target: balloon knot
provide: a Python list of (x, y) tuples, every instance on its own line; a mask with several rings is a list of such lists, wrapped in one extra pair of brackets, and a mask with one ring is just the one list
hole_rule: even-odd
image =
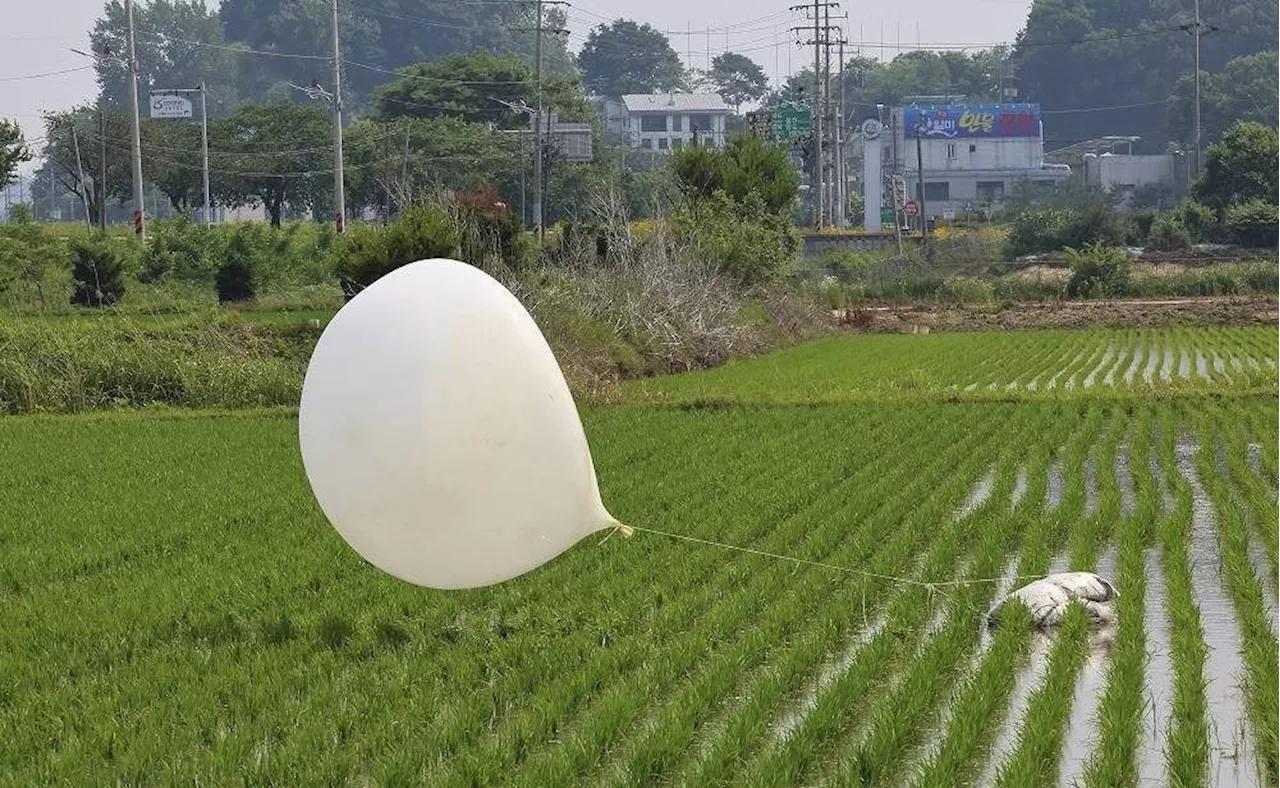
[(635, 531), (629, 526), (621, 524), (618, 524), (616, 528), (621, 537), (625, 539), (632, 537)]

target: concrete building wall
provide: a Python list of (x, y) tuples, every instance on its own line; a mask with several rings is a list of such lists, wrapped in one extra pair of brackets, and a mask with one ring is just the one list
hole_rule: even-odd
[(1116, 188), (1133, 188), (1150, 184), (1175, 185), (1179, 180), (1177, 171), (1185, 157), (1169, 154), (1145, 155), (1128, 155), (1104, 153), (1100, 155), (1086, 155), (1084, 159), (1085, 176), (1089, 184), (1095, 184), (1109, 191)]
[[(726, 139), (726, 115), (722, 113), (644, 113), (628, 113), (626, 124), (632, 147), (661, 151), (666, 151), (692, 145), (696, 135), (699, 145), (706, 146), (723, 147)], [(695, 133), (695, 123), (701, 121)]]
[[(931, 217), (941, 217), (949, 211), (961, 217), (967, 204), (977, 211), (999, 210), (1021, 182), (1048, 189), (1068, 178), (1071, 172), (1065, 165), (1046, 165), (1044, 161), (1042, 128), (1037, 127), (1035, 133), (1025, 136), (986, 137), (979, 136), (939, 137), (924, 136), (920, 139), (919, 156), (923, 163), (925, 213)], [(917, 141), (913, 132), (905, 128), (904, 107), (893, 108), (888, 119), (889, 147), (884, 167), (895, 169), (905, 177), (907, 196), (919, 201), (919, 166), (917, 162)]]
[[(1036, 169), (1043, 163), (1043, 145), (1039, 139), (1025, 138), (993, 139), (964, 139), (946, 140), (925, 138), (920, 140), (925, 171), (954, 171), (1008, 169)], [(899, 143), (907, 149), (906, 163), (913, 171), (916, 167), (915, 150), (916, 139), (908, 136)]]

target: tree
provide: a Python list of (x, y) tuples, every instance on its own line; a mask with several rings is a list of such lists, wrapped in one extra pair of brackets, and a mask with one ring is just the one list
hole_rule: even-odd
[[(1178, 0), (1034, 0), (1027, 22), (1015, 45), (1013, 60), (1020, 100), (1037, 102), (1051, 110), (1089, 110), (1055, 115), (1046, 125), (1046, 147), (1117, 134), (1142, 136), (1140, 148), (1152, 151), (1166, 150), (1169, 126), (1165, 104), (1178, 80), (1193, 70), (1191, 38), (1179, 27), (1194, 21), (1190, 4)], [(1276, 48), (1277, 4), (1269, 0), (1207, 0), (1200, 5), (1202, 21), (1221, 28), (1221, 32), (1201, 37), (1202, 70), (1215, 74), (1235, 57)]]
[[(153, 0), (134, 7), (135, 48), (139, 66), (138, 89), (141, 113), (146, 116), (147, 91), (156, 88), (195, 88), (202, 80), (208, 88), (207, 101), (211, 115), (228, 113), (238, 102), (238, 75), (242, 54), (226, 46), (218, 14), (208, 9), (204, 0)], [(94, 53), (108, 55), (96, 59), (95, 66), (102, 97), (114, 108), (128, 107), (128, 71), (123, 59), (127, 54), (127, 18), (122, 0), (109, 0), (90, 37)]]
[(436, 190), (468, 190), (491, 185), (515, 203), (519, 200), (521, 166), (528, 166), (529, 148), (523, 147), (518, 135), (491, 130), (485, 125), (448, 117), (402, 118), (393, 121), (382, 121), (370, 118), (358, 119), (343, 136), (346, 150), (348, 207), (354, 210), (364, 207), (380, 208), (385, 215), (393, 215), (409, 204), (420, 201)]
[[(454, 117), (474, 123), (492, 122), (503, 128), (529, 128), (530, 115), (510, 108), (503, 103), (536, 107), (533, 70), (517, 57), (478, 50), (470, 54), (452, 55), (402, 68), (397, 79), (379, 86), (374, 92), (374, 107), (379, 118), (416, 117), (421, 118)], [(592, 112), (575, 78), (562, 76), (544, 77), (543, 92), (544, 106), (567, 120), (588, 118)]]
[(672, 164), (677, 183), (684, 194), (694, 200), (711, 198), (718, 192), (723, 192), (739, 203), (753, 193), (771, 213), (780, 214), (790, 206), (799, 191), (799, 175), (783, 151), (751, 135), (740, 135), (732, 138), (723, 150), (700, 148), (685, 148), (672, 154)]
[[(132, 183), (130, 129), (126, 114), (116, 109), (105, 109), (101, 116), (99, 106), (81, 105), (66, 111), (44, 113), (45, 139), (42, 155), (46, 163), (45, 176), (50, 172), (62, 190), (83, 197), (88, 206), (90, 221), (96, 225), (108, 199), (127, 200), (132, 198)], [(151, 166), (156, 163), (149, 155), (152, 151), (151, 124), (144, 121), (140, 128), (144, 149), (144, 174), (150, 175)], [(104, 120), (106, 151), (106, 174), (105, 191), (100, 180)], [(43, 196), (47, 199), (51, 196), (46, 192)]]
[[(168, 198), (175, 212), (183, 213), (197, 206), (203, 206), (203, 162), (199, 125), (174, 119), (151, 121), (148, 125), (148, 145), (144, 150), (145, 177)], [(227, 159), (229, 151), (210, 149), (210, 169), (214, 169)], [(211, 181), (215, 175), (211, 172)]]
[(768, 80), (762, 68), (748, 57), (737, 53), (725, 52), (713, 58), (708, 78), (716, 91), (726, 103), (734, 107), (735, 114), (739, 112), (741, 104), (761, 99), (768, 93)]
[(603, 24), (591, 30), (578, 57), (578, 63), (588, 89), (599, 95), (617, 97), (626, 94), (663, 92), (679, 90), (683, 87), (685, 75), (682, 63), (666, 37), (652, 26), (628, 20), (618, 20), (608, 25)]
[[(345, 109), (356, 112), (368, 106), (375, 86), (384, 81), (388, 71), (454, 54), (479, 50), (514, 53), (527, 64), (532, 64), (535, 40), (533, 4), (520, 2), (458, 2), (454, 0), (379, 0), (375, 3), (339, 3), (339, 31), (345, 60), (343, 88)], [(330, 83), (332, 0), (222, 0), (219, 12), (226, 40), (245, 44), (255, 50), (302, 55), (306, 57), (247, 56), (252, 67), (244, 69), (241, 92), (246, 99), (284, 98), (289, 84)], [(560, 37), (543, 36), (544, 73), (572, 77), (573, 59)], [(555, 7), (545, 13), (544, 22), (549, 27), (566, 27), (563, 11)]]
[[(1207, 140), (1218, 140), (1234, 120), (1256, 121), (1273, 127), (1280, 123), (1280, 108), (1277, 99), (1279, 88), (1277, 73), (1280, 63), (1276, 51), (1251, 54), (1233, 59), (1218, 74), (1201, 74), (1201, 118), (1202, 136)], [(1178, 81), (1169, 102), (1169, 137), (1190, 146), (1194, 141), (1194, 76), (1189, 74)]]
[(1280, 146), (1276, 128), (1259, 123), (1237, 121), (1228, 130), (1220, 142), (1209, 147), (1205, 171), (1202, 177), (1193, 184), (1193, 194), (1196, 199), (1222, 213), (1230, 206), (1256, 199), (1275, 204), (1280, 186)]
[(219, 201), (232, 206), (263, 204), (273, 226), (279, 226), (286, 207), (298, 211), (311, 207), (333, 181), (332, 123), (328, 112), (323, 107), (284, 102), (265, 104), (245, 104), (228, 118), (217, 121), (211, 129), (220, 150), (228, 152), (220, 159), (218, 186)]
[(17, 122), (0, 118), (0, 188), (6, 187), (16, 179), (18, 165), (31, 159), (30, 152), (26, 145), (21, 129)]

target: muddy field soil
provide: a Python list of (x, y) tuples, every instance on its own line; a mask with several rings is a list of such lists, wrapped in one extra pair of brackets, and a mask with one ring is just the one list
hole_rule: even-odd
[(873, 333), (926, 333), (934, 331), (963, 331), (1237, 325), (1276, 324), (1280, 319), (1280, 303), (1276, 296), (1221, 296), (1215, 297), (1031, 302), (969, 305), (953, 304), (871, 305), (836, 311), (832, 315), (842, 328)]

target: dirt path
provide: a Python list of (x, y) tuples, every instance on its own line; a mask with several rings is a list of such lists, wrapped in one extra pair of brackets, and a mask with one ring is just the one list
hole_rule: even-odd
[(880, 333), (938, 331), (964, 331), (1109, 327), (1113, 328), (1268, 324), (1276, 325), (1280, 318), (1280, 307), (1276, 296), (1217, 296), (1215, 297), (1033, 302), (969, 305), (926, 303), (907, 305), (871, 305), (832, 313), (837, 322), (848, 329)]

